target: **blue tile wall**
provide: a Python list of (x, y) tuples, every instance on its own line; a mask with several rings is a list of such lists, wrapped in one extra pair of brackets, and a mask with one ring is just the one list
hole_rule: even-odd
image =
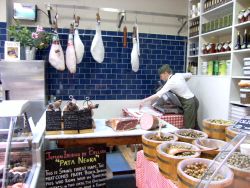
[(7, 33), (6, 26), (7, 26), (6, 22), (0, 22), (0, 59), (4, 59), (4, 45), (7, 38)]
[[(131, 68), (130, 59), (130, 55), (132, 48), (132, 44), (131, 33), (128, 33), (128, 42), (127, 49), (123, 47), (123, 32), (102, 31), (103, 40), (105, 48), (105, 57), (104, 62), (100, 64), (95, 62), (90, 53), (90, 48), (95, 32), (94, 30), (79, 30), (83, 42), (85, 46), (85, 54), (81, 63), (77, 65), (77, 70), (76, 74), (70, 74), (67, 69), (62, 72), (56, 70), (49, 64), (48, 59), (49, 49), (38, 51), (36, 59), (41, 59), (46, 60), (46, 71), (47, 95), (54, 95), (61, 99), (68, 100), (68, 95), (73, 95), (77, 99), (82, 99), (88, 96), (93, 100), (131, 100), (144, 98), (154, 93), (159, 76), (157, 71), (160, 66), (167, 63), (170, 64), (174, 72), (183, 72), (184, 68), (184, 55), (186, 37), (169, 35), (164, 35), (140, 33), (140, 67), (138, 72), (133, 72)], [(0, 23), (0, 57), (3, 58), (4, 52), (4, 42), (6, 39), (6, 23)], [(66, 50), (68, 33), (69, 29), (63, 28), (58, 30), (63, 49)], [(29, 28), (33, 30), (35, 28)], [(49, 31), (51, 29), (45, 29)]]
[[(71, 74), (66, 70), (62, 72), (55, 70), (48, 62), (47, 71), (47, 83), (48, 95), (54, 95), (62, 99), (67, 100), (69, 95), (73, 95), (77, 99), (82, 99), (88, 95), (93, 100), (115, 100), (142, 99), (154, 93), (159, 76), (157, 71), (160, 66), (166, 63), (170, 64), (174, 72), (183, 72), (184, 66), (184, 54), (186, 37), (167, 35), (150, 34), (140, 33), (140, 67), (138, 72), (136, 73), (132, 71), (130, 61), (130, 55), (132, 48), (132, 44), (131, 33), (128, 33), (128, 42), (127, 49), (123, 47), (123, 32), (102, 31), (103, 40), (105, 48), (105, 57), (104, 62), (100, 64), (95, 62), (90, 53), (90, 48), (95, 32), (94, 30), (80, 30), (81, 38), (85, 46), (85, 54), (81, 63), (77, 65), (77, 70), (76, 74)], [(66, 50), (68, 29), (59, 29), (59, 35), (63, 49)], [(49, 49), (41, 51), (37, 54), (37, 59), (48, 59), (48, 53)]]

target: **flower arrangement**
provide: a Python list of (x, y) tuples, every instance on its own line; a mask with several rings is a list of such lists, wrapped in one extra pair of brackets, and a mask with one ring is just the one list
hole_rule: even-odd
[(20, 26), (17, 22), (17, 25), (11, 26), (8, 28), (10, 38), (16, 41), (16, 42), (20, 42), (20, 45), (23, 46), (35, 47), (37, 49), (43, 49), (47, 48), (50, 44), (52, 39), (52, 34), (45, 31), (42, 26), (37, 26), (36, 30), (37, 31), (33, 32), (26, 27), (24, 27)]

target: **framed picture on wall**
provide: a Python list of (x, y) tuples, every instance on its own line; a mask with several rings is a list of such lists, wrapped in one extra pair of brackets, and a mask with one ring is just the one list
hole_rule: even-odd
[(5, 41), (4, 59), (6, 60), (13, 61), (20, 60), (20, 42), (9, 41)]

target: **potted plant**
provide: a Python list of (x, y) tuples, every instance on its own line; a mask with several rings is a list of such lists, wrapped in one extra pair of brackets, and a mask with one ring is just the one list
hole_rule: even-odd
[(52, 34), (45, 31), (41, 26), (37, 26), (36, 30), (37, 31), (33, 32), (29, 29), (26, 27), (20, 26), (20, 25), (17, 21), (17, 24), (9, 27), (8, 31), (10, 39), (12, 39), (15, 41), (20, 42), (21, 48), (25, 49), (25, 58), (22, 59), (35, 59), (35, 53), (37, 49), (41, 49), (40, 50), (47, 48), (50, 44), (52, 39)]

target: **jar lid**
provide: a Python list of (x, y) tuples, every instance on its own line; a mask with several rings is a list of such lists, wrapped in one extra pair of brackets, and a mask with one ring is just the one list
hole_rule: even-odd
[(250, 92), (250, 89), (240, 89), (240, 92)]
[(250, 57), (246, 58), (244, 58), (244, 61), (250, 61)]

